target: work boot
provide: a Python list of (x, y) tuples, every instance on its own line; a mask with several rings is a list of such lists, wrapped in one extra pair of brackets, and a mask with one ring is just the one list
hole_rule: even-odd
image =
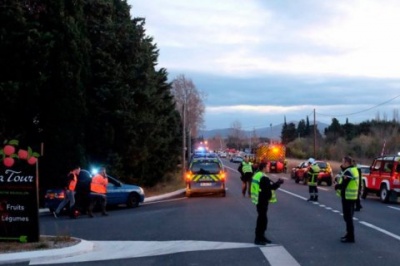
[(311, 197), (306, 201), (314, 201), (314, 197), (313, 196), (309, 196)]
[(355, 243), (355, 240), (353, 236), (353, 238), (351, 237), (345, 237), (347, 238), (342, 238), (341, 241), (343, 243)]
[(313, 200), (314, 201), (316, 201), (317, 203), (318, 199), (318, 196), (315, 196)]
[(272, 241), (265, 237), (263, 237), (262, 240), (263, 241), (267, 244), (271, 244), (272, 242)]
[(254, 244), (257, 245), (261, 245), (265, 246), (266, 244), (266, 242), (262, 240), (259, 239), (255, 239)]

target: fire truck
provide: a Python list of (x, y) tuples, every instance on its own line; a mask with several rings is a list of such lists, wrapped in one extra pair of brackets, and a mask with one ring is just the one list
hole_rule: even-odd
[(256, 156), (256, 163), (264, 162), (268, 163), (268, 166), (269, 172), (281, 172), (285, 171), (285, 163), (286, 147), (281, 143), (265, 143), (267, 142), (258, 144), (255, 154)]

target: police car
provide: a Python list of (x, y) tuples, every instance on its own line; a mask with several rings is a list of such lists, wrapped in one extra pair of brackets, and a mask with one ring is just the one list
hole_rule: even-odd
[(218, 158), (194, 158), (190, 163), (185, 179), (186, 183), (186, 196), (189, 197), (196, 193), (218, 193), (224, 198), (226, 194), (225, 188), (226, 176), (226, 172), (222, 163)]

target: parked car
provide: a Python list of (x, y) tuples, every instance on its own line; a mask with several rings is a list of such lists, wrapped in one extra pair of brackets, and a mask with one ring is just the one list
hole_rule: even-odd
[[(320, 169), (320, 171), (317, 178), (317, 184), (320, 185), (324, 182), (329, 186), (333, 185), (332, 184), (333, 176), (332, 169), (329, 163), (325, 161), (319, 160), (315, 161), (314, 159), (313, 163), (318, 165)], [(291, 174), (292, 179), (295, 179), (295, 183), (299, 183), (301, 180), (305, 186), (307, 183), (307, 179), (305, 175), (309, 168), (309, 164), (308, 161), (304, 161), (294, 168), (292, 169)]]
[(298, 182), (303, 181), (304, 184), (306, 184), (306, 180), (304, 177), (305, 172), (308, 170), (308, 161), (303, 161), (305, 162), (302, 162), (291, 170), (291, 178), (296, 180), (295, 181), (296, 183), (300, 183)]
[(220, 152), (219, 155), (220, 158), (227, 158), (227, 152)]
[[(108, 183), (106, 196), (107, 198), (107, 207), (111, 206), (124, 205), (129, 208), (137, 207), (144, 201), (145, 195), (143, 189), (138, 186), (124, 183), (114, 177), (108, 175)], [(76, 188), (76, 206), (83, 212), (85, 212), (89, 204), (90, 190), (90, 186), (92, 175), (88, 170), (81, 169)], [(45, 208), (48, 208), (51, 212), (55, 211), (59, 204), (64, 199), (65, 195), (63, 188), (55, 188), (46, 190), (44, 204)], [(66, 209), (69, 205), (68, 203)]]
[(382, 202), (387, 203), (391, 201), (396, 202), (400, 194), (400, 155), (388, 155), (375, 158), (372, 163), (370, 169), (370, 173), (362, 176), (361, 197), (365, 199), (369, 193), (375, 193), (379, 197)]
[[(368, 165), (357, 164), (357, 169), (358, 167), (361, 171), (363, 177), (367, 177), (370, 173), (370, 166)], [(335, 178), (335, 182), (337, 183), (339, 182), (340, 174), (339, 172), (338, 174), (336, 174)]]
[(272, 172), (279, 173), (284, 171), (284, 166), (283, 162), (277, 161), (270, 161), (269, 164), (269, 172), (274, 173)]
[(186, 196), (191, 197), (195, 193), (218, 193), (225, 197), (226, 193), (225, 188), (226, 174), (224, 166), (220, 160), (216, 158), (195, 158), (190, 164), (185, 178), (186, 180)]
[(243, 157), (239, 156), (233, 156), (230, 160), (230, 162), (236, 163), (240, 163), (243, 162)]
[(330, 186), (332, 185), (333, 177), (332, 168), (328, 162), (324, 161), (316, 161), (313, 163), (319, 165), (320, 171), (317, 178), (317, 184), (320, 185), (321, 185), (322, 182), (324, 182), (328, 185), (326, 186)]

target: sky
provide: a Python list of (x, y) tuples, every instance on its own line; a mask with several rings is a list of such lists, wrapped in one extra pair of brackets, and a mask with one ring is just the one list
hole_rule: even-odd
[(333, 0), (329, 1), (309, 0), (128, 0), (131, 10), (131, 16), (145, 18), (146, 34), (152, 37), (159, 51), (157, 68), (166, 68), (170, 82), (180, 75), (192, 80), (198, 91), (205, 95), (203, 101), (205, 106), (204, 130), (230, 128), (235, 124), (246, 130), (268, 127), (284, 123), (297, 122), (303, 119), (316, 120), (330, 125), (335, 117), (342, 125), (347, 121), (355, 124), (372, 119), (399, 120), (400, 92), (400, 33), (398, 29), (400, 22), (400, 0)]

